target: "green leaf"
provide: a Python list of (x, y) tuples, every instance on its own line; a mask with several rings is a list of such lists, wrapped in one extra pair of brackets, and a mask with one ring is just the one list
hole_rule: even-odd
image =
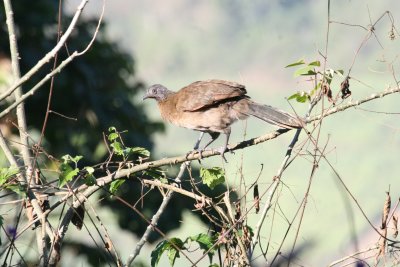
[(26, 188), (25, 188), (19, 184), (9, 184), (11, 185), (7, 185), (6, 188), (16, 193), (20, 196), (24, 198), (26, 197)]
[(210, 265), (208, 266), (210, 267), (220, 267), (218, 264), (214, 263)]
[(177, 257), (179, 257), (179, 250), (183, 249), (184, 248), (184, 244), (182, 240), (178, 238), (172, 238), (169, 240), (165, 240), (157, 244), (156, 248), (152, 251), (151, 256), (151, 266), (153, 267), (157, 266), (160, 259), (162, 255), (165, 251), (168, 251), (168, 256), (170, 263), (171, 266), (173, 266)]
[[(169, 242), (168, 255), (169, 261), (171, 266), (173, 266), (175, 262), (176, 258), (178, 258), (180, 257), (179, 252), (179, 250), (183, 248), (183, 243), (181, 239), (177, 238), (172, 238)], [(172, 244), (172, 243), (175, 245), (174, 247)], [(180, 249), (177, 249), (178, 248)]]
[(202, 179), (203, 184), (206, 184), (209, 188), (214, 189), (215, 187), (216, 186), (224, 182), (225, 180), (225, 174), (222, 168), (218, 167), (214, 167), (209, 169), (204, 168), (200, 168), (200, 175)]
[(158, 179), (158, 180), (163, 178), (164, 177), (164, 173), (161, 168), (156, 167), (158, 168), (150, 168), (146, 170), (143, 171), (142, 175), (145, 176), (149, 176), (154, 179)]
[(165, 240), (157, 244), (156, 248), (152, 251), (151, 256), (151, 266), (153, 267), (157, 266), (160, 259), (165, 250), (167, 250), (168, 242), (169, 241)]
[(308, 66), (318, 66), (319, 68), (320, 64), (321, 66), (320, 61), (314, 61), (310, 63), (309, 62)]
[(93, 174), (94, 172), (94, 168), (90, 166), (87, 166), (83, 168), (89, 173), (87, 174)]
[(316, 73), (314, 69), (314, 66), (306, 65), (308, 66), (299, 69), (294, 72), (294, 77), (303, 76), (315, 75)]
[(120, 179), (113, 181), (110, 185), (110, 192), (113, 194), (117, 193), (116, 192), (119, 188), (126, 180), (124, 179)]
[(108, 136), (108, 140), (112, 142), (113, 141), (119, 137), (120, 136), (116, 133), (110, 133)]
[(19, 173), (19, 169), (16, 167), (11, 166), (7, 168), (0, 168), (0, 186), (7, 182), (9, 178)]
[(135, 147), (133, 148), (129, 148), (131, 149), (131, 153), (134, 154), (144, 157), (148, 157), (150, 156), (150, 152), (146, 149), (141, 147)]
[(122, 144), (119, 142), (115, 141), (110, 145), (113, 149), (115, 154), (122, 156), (124, 153)]
[(199, 234), (194, 236), (189, 237), (190, 240), (198, 243), (201, 249), (205, 252), (209, 251), (208, 254), (208, 255), (211, 261), (213, 255), (216, 248), (215, 246), (212, 250), (210, 250), (213, 246), (216, 240), (215, 239), (215, 238), (209, 235), (202, 233)]
[(299, 60), (296, 62), (290, 64), (284, 67), (287, 68), (292, 67), (305, 64), (304, 60), (302, 59), (300, 60)]
[(89, 166), (87, 166), (83, 168), (87, 171), (87, 175), (86, 173), (84, 178), (85, 180), (85, 184), (89, 186), (94, 185), (96, 183), (96, 179), (93, 174), (94, 172), (94, 168)]
[(303, 92), (298, 92), (294, 94), (287, 98), (289, 99), (287, 100), (296, 99), (296, 101), (300, 103), (304, 103), (309, 99), (309, 95), (306, 92), (302, 91)]
[(108, 128), (108, 130), (110, 133), (113, 132), (117, 132), (116, 128), (113, 126), (112, 126)]
[(64, 163), (68, 163), (73, 162), (76, 164), (77, 164), (79, 160), (83, 158), (84, 157), (80, 155), (73, 157), (68, 154), (67, 154), (63, 156), (62, 157), (62, 158), (64, 162)]
[(59, 179), (59, 187), (63, 187), (66, 183), (70, 181), (78, 174), (79, 170), (78, 168), (73, 169), (68, 163), (62, 163), (59, 169), (61, 173), (60, 172)]
[(336, 70), (334, 71), (337, 75), (338, 74), (342, 76), (344, 75), (344, 70)]

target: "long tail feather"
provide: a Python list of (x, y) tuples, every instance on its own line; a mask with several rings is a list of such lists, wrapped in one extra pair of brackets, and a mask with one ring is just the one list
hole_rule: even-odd
[(247, 114), (256, 117), (269, 123), (275, 125), (279, 127), (288, 129), (301, 128), (302, 126), (300, 119), (284, 111), (282, 111), (271, 106), (259, 104), (249, 100), (249, 108)]

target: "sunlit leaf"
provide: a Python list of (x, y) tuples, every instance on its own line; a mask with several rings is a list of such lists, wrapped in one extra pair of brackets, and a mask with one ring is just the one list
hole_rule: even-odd
[(157, 266), (160, 259), (163, 253), (167, 250), (168, 246), (168, 241), (165, 240), (157, 244), (156, 248), (152, 251), (151, 256), (151, 266), (153, 267)]
[[(178, 238), (173, 238), (167, 243), (169, 243), (168, 252), (168, 256), (171, 267), (172, 266), (174, 265), (176, 258), (180, 258), (179, 251), (182, 247), (183, 249), (183, 241)], [(172, 245), (173, 244), (175, 245)]]
[(224, 182), (225, 180), (225, 174), (222, 168), (218, 167), (214, 167), (212, 168), (207, 169), (205, 168), (200, 168), (200, 175), (202, 179), (203, 184), (206, 184), (210, 189), (214, 189), (215, 187), (216, 186)]
[(73, 157), (68, 154), (65, 155), (61, 157), (63, 159), (64, 163), (74, 162), (75, 164), (79, 162), (79, 160), (83, 158), (83, 156), (79, 155), (78, 155), (74, 157)]
[(116, 133), (110, 133), (108, 136), (108, 140), (111, 141), (113, 141), (119, 137), (120, 136)]
[(288, 101), (289, 100), (295, 99), (297, 102), (301, 103), (305, 103), (309, 98), (309, 95), (305, 92), (298, 92), (288, 97)]
[(211, 259), (215, 251), (216, 247), (213, 248), (214, 244), (216, 241), (214, 237), (207, 234), (201, 233), (200, 234), (193, 236), (189, 237), (190, 240), (198, 243), (201, 250), (202, 249), (204, 252), (208, 252), (208, 255), (210, 259)]
[(309, 66), (309, 65), (305, 67), (299, 69), (294, 72), (294, 77), (302, 76), (315, 75), (316, 73), (314, 69), (314, 66)]
[(73, 168), (67, 163), (62, 163), (59, 168), (60, 172), (61, 172), (59, 176), (59, 186), (62, 187), (68, 182), (72, 180), (79, 172), (79, 169), (77, 168)]
[(172, 238), (169, 240), (165, 240), (157, 244), (156, 248), (152, 251), (151, 256), (151, 266), (153, 267), (157, 266), (160, 259), (162, 255), (165, 251), (168, 251), (168, 256), (170, 263), (171, 266), (173, 266), (177, 257), (179, 257), (179, 250), (183, 249), (184, 244), (181, 239), (177, 238)]
[(287, 68), (292, 67), (305, 64), (304, 60), (302, 59), (300, 60), (299, 60), (296, 62), (290, 64), (284, 67)]
[(314, 61), (308, 64), (310, 66), (318, 66), (319, 68), (320, 64), (320, 61)]
[(114, 141), (110, 146), (112, 147), (115, 154), (122, 156), (124, 152), (122, 144), (120, 142)]
[(113, 181), (110, 185), (110, 192), (113, 194), (117, 193), (116, 192), (119, 188), (126, 180), (124, 179), (120, 179)]
[(15, 167), (9, 166), (11, 167), (5, 168), (0, 168), (0, 186), (7, 182), (9, 178), (19, 173), (19, 169)]

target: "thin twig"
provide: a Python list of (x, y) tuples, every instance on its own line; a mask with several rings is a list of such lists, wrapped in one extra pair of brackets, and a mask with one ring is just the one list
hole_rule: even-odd
[[(147, 242), (149, 236), (153, 231), (154, 227), (158, 224), (159, 219), (165, 210), (168, 204), (174, 193), (174, 191), (170, 190), (169, 190), (166, 195), (165, 195), (161, 204), (157, 211), (153, 216), (151, 220), (151, 222), (147, 227), (145, 232), (142, 236), (140, 240), (133, 251), (129, 256), (127, 260), (126, 267), (130, 266), (139, 254), (142, 248)], [(188, 162), (183, 162), (180, 167), (180, 170), (178, 174), (175, 179), (175, 181), (180, 181), (183, 176), (184, 173)], [(176, 187), (176, 183), (174, 186)]]
[[(14, 83), (10, 88), (0, 95), (0, 101), (1, 101), (9, 96), (18, 88), (27, 81), (42, 67), (49, 62), (64, 45), (75, 27), (82, 12), (85, 6), (89, 0), (82, 0), (76, 11), (72, 20), (69, 26), (60, 39), (60, 40), (55, 47), (40, 60), (38, 62), (35, 66), (30, 69), (27, 73), (17, 80)], [(15, 39), (15, 34), (14, 37)]]

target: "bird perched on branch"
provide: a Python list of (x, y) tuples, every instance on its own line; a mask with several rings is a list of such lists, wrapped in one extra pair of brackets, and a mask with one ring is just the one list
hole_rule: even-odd
[[(301, 128), (302, 126), (301, 120), (290, 114), (267, 105), (260, 104), (253, 101), (247, 96), (245, 86), (234, 82), (219, 80), (208, 80), (204, 81), (198, 81), (188, 85), (177, 92), (171, 91), (162, 85), (156, 84), (149, 87), (142, 100), (152, 98), (157, 101), (161, 116), (164, 120), (178, 126), (195, 130), (201, 132), (200, 136), (195, 145), (194, 149), (200, 153), (214, 141), (223, 133), (226, 137), (224, 146), (219, 151), (222, 157), (226, 161), (224, 153), (227, 149), (232, 124), (236, 121), (245, 119), (249, 116), (254, 116), (264, 121), (282, 128), (288, 129)], [(211, 139), (203, 148), (199, 150), (199, 145), (204, 133), (210, 134)]]

